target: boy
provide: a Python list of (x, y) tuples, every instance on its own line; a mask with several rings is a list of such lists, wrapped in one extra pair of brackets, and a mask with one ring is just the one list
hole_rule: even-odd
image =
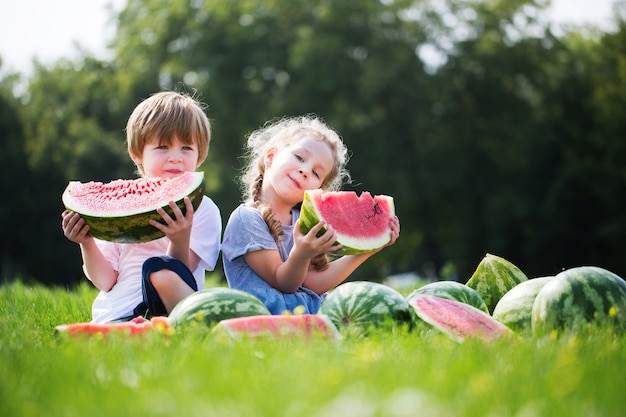
[[(186, 215), (174, 203), (170, 204), (176, 217), (171, 217), (161, 209), (162, 222), (151, 221), (152, 225), (165, 233), (164, 237), (150, 242), (138, 244), (122, 244), (98, 240), (89, 235), (89, 227), (77, 213), (65, 210), (62, 214), (62, 225), (65, 237), (80, 245), (85, 274), (100, 291), (92, 306), (92, 322), (97, 323), (129, 320), (138, 316), (167, 315), (182, 298), (204, 287), (205, 270), (214, 270), (219, 254), (222, 224), (219, 209), (210, 198), (205, 195), (195, 214), (189, 198), (185, 199)], [(173, 92), (161, 92), (150, 97), (138, 105), (131, 114), (126, 127), (128, 153), (143, 177), (176, 177), (187, 171), (194, 171), (206, 160), (210, 139), (210, 123), (199, 103), (189, 96)]]

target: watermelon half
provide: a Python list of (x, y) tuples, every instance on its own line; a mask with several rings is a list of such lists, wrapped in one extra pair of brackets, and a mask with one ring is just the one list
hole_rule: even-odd
[(204, 190), (204, 172), (187, 172), (180, 176), (168, 179), (158, 178), (141, 178), (133, 180), (118, 179), (107, 183), (70, 181), (62, 196), (63, 203), (68, 210), (79, 213), (90, 227), (89, 233), (95, 238), (122, 243), (138, 243), (150, 241), (164, 236), (163, 232), (148, 223), (150, 218), (163, 223), (162, 217), (155, 210), (162, 206), (169, 215), (174, 216), (168, 203), (174, 200), (184, 213), (186, 209), (183, 198), (189, 196), (195, 211), (202, 201)]
[[(396, 214), (393, 197), (382, 195), (373, 196), (368, 192), (364, 192), (359, 195), (352, 191), (340, 191), (326, 192), (320, 189), (305, 191), (300, 217), (300, 226), (302, 233), (306, 234), (312, 228), (321, 221), (332, 226), (337, 235), (337, 242), (343, 245), (343, 248), (332, 253), (336, 255), (347, 255), (364, 253), (379, 249), (391, 241), (391, 235), (389, 221)], [(320, 234), (324, 233), (325, 229), (321, 229)]]
[(421, 295), (413, 297), (408, 304), (414, 309), (419, 319), (437, 329), (456, 341), (461, 342), (468, 338), (475, 338), (487, 341), (501, 339), (513, 333), (510, 329), (483, 311), (475, 307), (455, 300), (429, 295)]
[(473, 274), (467, 282), (466, 285), (476, 291), (484, 301), (491, 314), (499, 300), (511, 289), (520, 283), (529, 279), (516, 265), (501, 257), (487, 253), (481, 261)]
[(211, 331), (212, 335), (226, 335), (233, 339), (269, 337), (272, 338), (286, 338), (303, 337), (309, 339), (317, 338), (321, 339), (336, 340), (341, 338), (340, 333), (332, 322), (327, 316), (319, 314), (303, 314), (301, 315), (263, 315), (226, 319), (219, 322)]

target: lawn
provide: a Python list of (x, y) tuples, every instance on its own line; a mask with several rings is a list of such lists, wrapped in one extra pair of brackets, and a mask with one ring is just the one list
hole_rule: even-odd
[(31, 286), (16, 282), (0, 286), (0, 415), (8, 417), (29, 416), (326, 416), (352, 417), (383, 416), (516, 416), (623, 416), (626, 409), (624, 390), (626, 386), (626, 338), (600, 329), (583, 335), (536, 339), (527, 335), (488, 343), (473, 339), (458, 343), (436, 332), (421, 332), (404, 329), (376, 331), (367, 336), (348, 335), (338, 341), (292, 339), (229, 341), (198, 332), (176, 333), (168, 337), (156, 333), (133, 338), (119, 336), (106, 338), (72, 339), (58, 336), (55, 325), (89, 320), (91, 303), (97, 292), (87, 284), (68, 290)]

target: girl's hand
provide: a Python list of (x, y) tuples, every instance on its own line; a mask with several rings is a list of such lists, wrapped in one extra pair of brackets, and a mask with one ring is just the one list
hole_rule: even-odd
[[(320, 254), (335, 251), (343, 247), (339, 244), (335, 244), (337, 237), (335, 232), (330, 225), (320, 222), (310, 229), (306, 235), (301, 233), (299, 219), (293, 229), (294, 241), (294, 245), (293, 252), (297, 253), (301, 256), (309, 259)], [(317, 235), (323, 228), (326, 229), (324, 233), (318, 237)]]
[(174, 217), (170, 216), (163, 208), (158, 208), (157, 211), (166, 223), (164, 224), (155, 220), (149, 220), (150, 224), (166, 234), (166, 236), (173, 242), (184, 239), (188, 242), (190, 237), (194, 212), (192, 204), (189, 198), (185, 196), (184, 200), (186, 211), (184, 216), (181, 209), (177, 206), (175, 202), (171, 201), (168, 204), (172, 211)]
[(391, 233), (391, 237), (390, 242), (386, 245), (384, 246), (390, 246), (394, 244), (399, 237), (400, 233), (400, 225), (399, 220), (397, 216), (395, 216), (391, 219), (390, 223)]
[(62, 220), (62, 227), (64, 235), (71, 241), (80, 244), (87, 244), (93, 241), (93, 236), (88, 235), (89, 227), (78, 213), (66, 210), (61, 214)]

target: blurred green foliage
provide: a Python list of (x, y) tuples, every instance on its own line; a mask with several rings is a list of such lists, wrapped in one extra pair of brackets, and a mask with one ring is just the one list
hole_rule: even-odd
[(208, 174), (208, 195), (221, 207), (224, 224), (240, 198), (237, 180), (246, 135), (273, 117), (316, 112), (340, 132), (353, 154), (349, 166), (354, 182), (344, 189), (393, 195), (403, 230), (399, 242), (372, 258), (355, 273), (354, 279), (381, 280), (385, 275), (413, 271), (421, 275), (440, 276), (445, 267), (447, 279), (467, 280), (486, 252), (499, 255), (518, 265), (529, 277), (552, 274), (577, 265), (598, 265), (626, 277), (623, 240), (626, 233), (626, 30), (624, 1), (615, 2), (615, 32), (583, 27), (557, 33), (542, 13), (546, 0), (409, 0), (356, 2), (351, 0), (193, 1), (130, 0), (116, 18), (118, 29), (110, 46), (114, 57), (105, 61), (86, 55), (76, 61), (60, 60), (49, 68), (38, 64), (30, 79), (14, 73), (0, 78), (0, 160), (5, 169), (1, 182), (4, 231), (0, 245), (3, 281), (18, 277), (50, 284), (74, 284), (82, 279), (79, 248), (64, 238), (60, 228), (61, 194), (69, 180), (106, 180), (136, 176), (125, 149), (124, 129), (128, 115), (141, 100), (160, 90), (185, 91), (207, 104), (206, 112), (214, 126), (209, 158), (201, 168)]

